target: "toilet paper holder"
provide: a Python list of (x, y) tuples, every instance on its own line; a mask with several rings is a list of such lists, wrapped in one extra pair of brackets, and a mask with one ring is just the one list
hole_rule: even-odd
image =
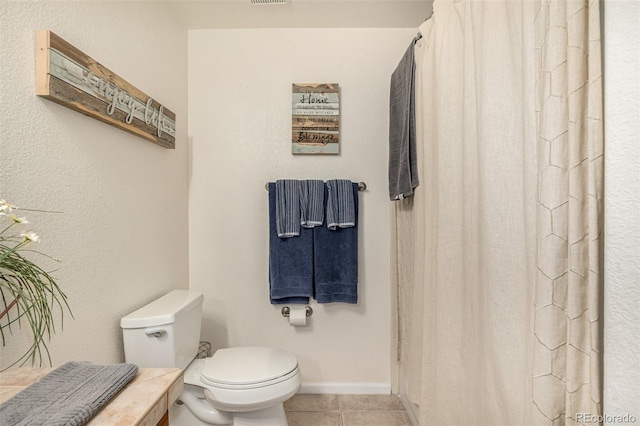
[[(281, 310), (282, 316), (285, 317), (289, 317), (290, 315), (290, 307), (286, 306), (284, 306)], [(307, 318), (313, 314), (313, 309), (309, 306), (305, 306), (305, 312)]]

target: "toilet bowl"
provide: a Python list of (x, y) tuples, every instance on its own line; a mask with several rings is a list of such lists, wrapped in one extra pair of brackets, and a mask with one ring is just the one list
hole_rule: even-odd
[(141, 367), (178, 367), (184, 369), (184, 389), (177, 402), (169, 408), (170, 424), (177, 426), (191, 426), (212, 424), (242, 426), (288, 426), (282, 403), (297, 392), (301, 382), (299, 365), (296, 356), (286, 351), (255, 346), (218, 349), (211, 358), (195, 359), (200, 333), (202, 294), (185, 290), (175, 290), (121, 319), (126, 362), (134, 363)]
[[(224, 413), (231, 413), (232, 425), (237, 426), (246, 424), (257, 425), (286, 426), (287, 424), (282, 403), (293, 396), (300, 387), (300, 373), (296, 357), (287, 352), (261, 347), (235, 347), (218, 350), (211, 358), (195, 359), (186, 369), (184, 373), (185, 386), (189, 386), (185, 391), (201, 400), (194, 404), (183, 394), (179, 399), (198, 418), (203, 422), (212, 421), (210, 414), (203, 414), (201, 410), (203, 398), (210, 406)], [(180, 426), (177, 418), (171, 423)]]

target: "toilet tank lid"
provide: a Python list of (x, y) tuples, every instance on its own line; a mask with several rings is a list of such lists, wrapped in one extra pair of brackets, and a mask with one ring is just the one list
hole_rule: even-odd
[(192, 310), (195, 307), (202, 304), (203, 298), (202, 293), (189, 290), (174, 290), (127, 315), (121, 319), (121, 328), (125, 329), (140, 328), (170, 324), (175, 322), (177, 318)]

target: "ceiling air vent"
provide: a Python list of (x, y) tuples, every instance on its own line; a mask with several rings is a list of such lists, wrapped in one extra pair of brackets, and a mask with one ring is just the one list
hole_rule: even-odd
[(250, 0), (251, 4), (254, 5), (261, 5), (280, 4), (285, 4), (289, 1), (287, 0)]

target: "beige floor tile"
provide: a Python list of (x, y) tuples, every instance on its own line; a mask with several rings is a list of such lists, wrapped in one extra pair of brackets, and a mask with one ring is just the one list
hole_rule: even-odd
[(286, 412), (286, 415), (289, 426), (342, 426), (341, 414), (339, 411), (333, 412), (329, 411), (319, 412), (313, 412)]
[(343, 426), (410, 426), (412, 425), (409, 417), (406, 412), (394, 411), (381, 411), (377, 412), (371, 411), (342, 411)]
[(411, 426), (411, 421), (400, 400), (396, 395), (338, 395), (316, 394), (298, 394), (284, 403), (289, 426)]
[(295, 395), (284, 403), (285, 411), (340, 411), (340, 406), (338, 400), (338, 395), (318, 394), (299, 394)]
[(395, 395), (340, 395), (339, 398), (341, 409), (347, 411), (404, 411), (404, 408), (399, 398)]

